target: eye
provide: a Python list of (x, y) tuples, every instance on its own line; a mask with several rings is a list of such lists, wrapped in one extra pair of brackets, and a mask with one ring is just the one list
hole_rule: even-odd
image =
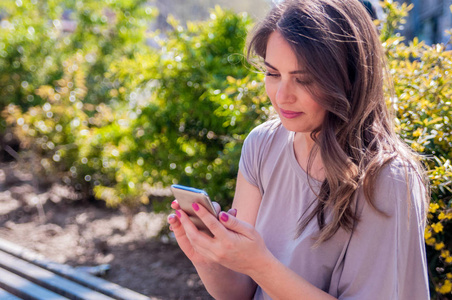
[(277, 77), (280, 75), (276, 73), (272, 73), (267, 71), (265, 74), (265, 76), (270, 77)]
[(305, 85), (309, 85), (313, 83), (313, 80), (312, 79), (304, 78), (297, 78), (295, 79), (298, 84)]

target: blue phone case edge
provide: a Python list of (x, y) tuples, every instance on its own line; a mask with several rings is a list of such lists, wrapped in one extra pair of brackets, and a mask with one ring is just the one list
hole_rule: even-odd
[(208, 196), (208, 194), (203, 190), (191, 187), (181, 185), (177, 184), (172, 184), (171, 187), (179, 189), (193, 192), (201, 194)]

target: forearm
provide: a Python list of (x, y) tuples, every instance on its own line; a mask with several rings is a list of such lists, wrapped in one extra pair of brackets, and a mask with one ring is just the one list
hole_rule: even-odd
[(228, 269), (219, 264), (195, 264), (196, 269), (209, 294), (218, 300), (237, 299), (252, 299), (257, 285), (249, 276)]
[(254, 281), (258, 285), (273, 299), (281, 299), (288, 300), (292, 299), (301, 300), (305, 299), (326, 300), (336, 299), (327, 293), (316, 287), (284, 265), (273, 256), (268, 254), (265, 260), (261, 260), (260, 268), (252, 270), (249, 274)]

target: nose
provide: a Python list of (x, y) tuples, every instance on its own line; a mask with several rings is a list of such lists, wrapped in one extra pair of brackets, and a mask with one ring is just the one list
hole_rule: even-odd
[(290, 81), (286, 80), (281, 80), (279, 83), (278, 88), (276, 94), (276, 102), (280, 104), (289, 103), (293, 103), (296, 99), (295, 100), (295, 95), (293, 91), (293, 87)]

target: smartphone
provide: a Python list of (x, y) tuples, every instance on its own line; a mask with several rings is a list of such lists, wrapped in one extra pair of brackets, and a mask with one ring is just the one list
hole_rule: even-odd
[(196, 202), (202, 205), (214, 216), (218, 219), (217, 213), (208, 195), (205, 191), (198, 189), (181, 185), (171, 185), (171, 190), (174, 196), (177, 200), (180, 207), (189, 217), (196, 227), (201, 231), (203, 231), (212, 236), (211, 232), (205, 225), (196, 215), (192, 207), (192, 203)]

